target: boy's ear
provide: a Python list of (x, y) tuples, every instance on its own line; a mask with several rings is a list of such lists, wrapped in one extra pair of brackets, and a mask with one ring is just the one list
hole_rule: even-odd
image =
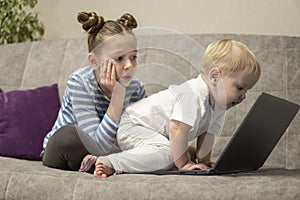
[(221, 77), (221, 73), (219, 69), (220, 68), (213, 67), (215, 68), (212, 68), (209, 72), (209, 80), (212, 85), (216, 85), (219, 80)]
[(96, 54), (90, 53), (88, 55), (88, 60), (91, 67), (93, 67), (93, 69), (97, 69), (99, 65), (98, 64), (97, 57), (94, 55)]

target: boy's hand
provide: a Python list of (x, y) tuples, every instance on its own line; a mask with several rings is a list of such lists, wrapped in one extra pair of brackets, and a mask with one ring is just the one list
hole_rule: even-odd
[(199, 162), (199, 164), (203, 164), (207, 166), (208, 167), (214, 167), (215, 163), (216, 162), (208, 161), (202, 161), (204, 162)]
[(208, 167), (207, 165), (203, 163), (199, 163), (197, 164), (191, 161), (190, 161), (187, 163), (180, 169), (178, 170), (195, 170), (199, 169), (197, 170), (202, 170), (208, 168)]

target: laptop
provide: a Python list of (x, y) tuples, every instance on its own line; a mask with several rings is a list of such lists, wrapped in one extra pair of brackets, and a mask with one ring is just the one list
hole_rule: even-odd
[(172, 170), (163, 170), (151, 172), (145, 172), (149, 174), (165, 175), (169, 174), (184, 175), (216, 175), (236, 173), (251, 171), (255, 171), (262, 167), (268, 157), (284, 133), (299, 110), (300, 106), (296, 104), (280, 98), (271, 95), (263, 92), (257, 99), (226, 147), (218, 159), (213, 168), (209, 168), (204, 170), (190, 170), (186, 171)]

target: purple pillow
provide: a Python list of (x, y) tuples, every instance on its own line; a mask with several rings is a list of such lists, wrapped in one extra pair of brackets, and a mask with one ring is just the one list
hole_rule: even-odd
[(51, 86), (47, 86), (29, 90), (19, 90), (0, 93), (0, 155), (5, 156), (26, 159), (37, 160), (41, 160), (40, 154), (42, 150), (42, 144), (44, 136), (50, 131), (56, 119), (60, 106), (60, 104), (57, 83)]

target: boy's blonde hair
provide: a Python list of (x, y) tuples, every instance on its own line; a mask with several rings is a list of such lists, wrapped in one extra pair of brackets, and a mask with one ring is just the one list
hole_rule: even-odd
[(200, 64), (200, 73), (203, 75), (207, 75), (211, 68), (216, 67), (220, 69), (224, 75), (230, 75), (235, 72), (239, 72), (247, 68), (252, 73), (260, 75), (261, 72), (260, 65), (255, 55), (250, 51), (246, 45), (240, 42), (230, 39), (223, 39), (214, 42), (210, 44), (207, 48), (203, 57)]

